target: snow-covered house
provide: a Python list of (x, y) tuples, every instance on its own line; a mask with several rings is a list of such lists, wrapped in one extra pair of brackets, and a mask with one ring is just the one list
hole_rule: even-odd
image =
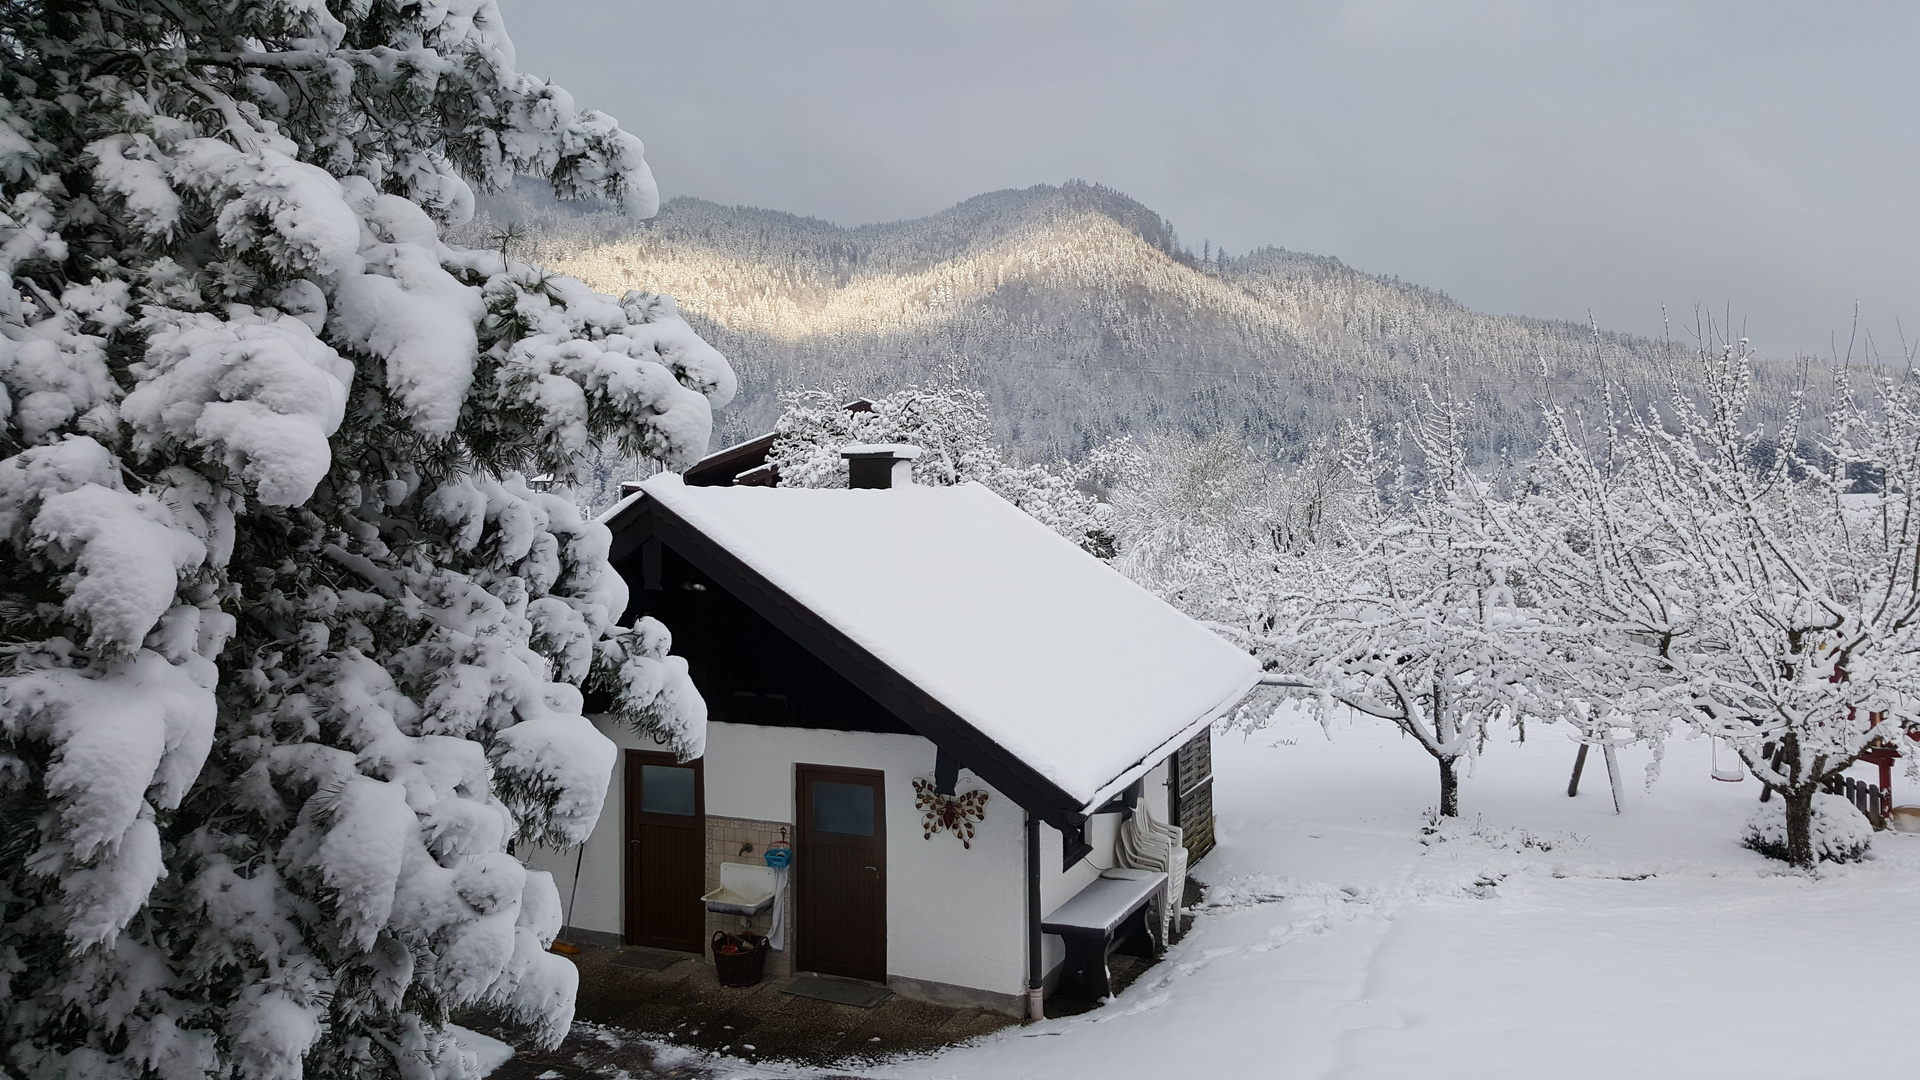
[[(704, 756), (686, 763), (611, 721), (601, 726), (623, 751), (598, 828), (581, 851), (535, 856), (571, 899), (567, 935), (575, 941), (700, 951), (716, 928), (739, 929), (740, 917), (708, 912), (700, 897), (720, 884), (722, 863), (762, 865), (768, 844), (787, 839), (795, 849), (774, 965), (886, 983), (902, 995), (1023, 1013), (1031, 985), (1055, 978), (1066, 948), (1040, 924), (1114, 865), (1124, 809), (1143, 806), (1152, 819), (1184, 827), (1190, 851), (1212, 845), (1209, 727), (1259, 680), (1256, 662), (978, 484), (934, 488), (910, 483), (910, 448), (876, 447), (851, 456), (853, 488), (830, 490), (739, 485), (693, 486), (672, 474), (653, 477), (608, 515), (615, 563), (633, 591), (629, 619), (649, 614), (668, 626), (710, 711)], [(962, 827), (936, 829), (930, 807)]]

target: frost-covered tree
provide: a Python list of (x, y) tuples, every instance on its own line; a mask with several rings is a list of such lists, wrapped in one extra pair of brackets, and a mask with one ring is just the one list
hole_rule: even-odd
[(1197, 619), (1257, 637), (1272, 626), (1276, 610), (1297, 590), (1275, 573), (1276, 561), (1290, 550), (1286, 525), (1291, 507), (1289, 482), (1232, 435), (1218, 433), (1205, 439), (1149, 435), (1115, 440), (1096, 449), (1088, 458), (1088, 477), (1106, 495), (1109, 525), (1115, 537), (1115, 567), (1135, 581)]
[[(1350, 526), (1350, 553), (1340, 558), (1297, 561), (1298, 599), (1288, 620), (1279, 622), (1257, 647), (1268, 666), (1300, 677), (1321, 715), (1345, 707), (1390, 721), (1414, 740), (1438, 764), (1441, 816), (1458, 816), (1459, 769), (1478, 754), (1493, 724), (1538, 710), (1537, 677), (1552, 627), (1526, 585), (1526, 573), (1503, 503), (1467, 466), (1463, 411), (1459, 403), (1430, 398), (1410, 436), (1421, 469), (1415, 481), (1405, 468), (1373, 518)], [(1360, 476), (1377, 477), (1386, 473), (1380, 452), (1369, 448), (1352, 466)]]
[(1676, 387), (1665, 408), (1634, 415), (1617, 435), (1609, 417), (1605, 453), (1590, 450), (1571, 425), (1556, 417), (1546, 452), (1532, 563), (1540, 583), (1609, 645), (1617, 685), (1639, 692), (1642, 709), (1658, 708), (1733, 746), (1756, 777), (1785, 802), (1784, 847), (1789, 862), (1810, 869), (1818, 858), (1813, 830), (1815, 794), (1870, 747), (1920, 725), (1908, 707), (1920, 685), (1920, 389), (1911, 376), (1877, 378), (1870, 402), (1857, 401), (1843, 373), (1824, 454), (1802, 454), (1794, 421), (1771, 433), (1752, 419), (1753, 370), (1744, 341), (1701, 352), (1698, 396)]
[(603, 196), (646, 214), (657, 201), (638, 141), (550, 84), (520, 72), (491, 0), (426, 5), (392, 2), (23, 2), (0, 5), (0, 613), (0, 1072), (13, 1076), (441, 1076), (471, 1071), (444, 1027), (450, 1009), (486, 1002), (557, 1040), (571, 1019), (575, 969), (545, 951), (561, 919), (554, 884), (512, 858), (513, 843), (573, 844), (587, 836), (602, 804), (614, 749), (581, 715), (583, 686), (606, 690), (618, 715), (696, 753), (705, 711), (657, 623), (621, 628), (625, 588), (607, 564), (608, 532), (518, 478), (532, 469), (567, 477), (588, 448), (602, 441), (673, 463), (697, 458), (735, 378), (662, 296), (633, 292), (617, 300), (491, 252), (446, 247), (437, 232), (470, 212), (473, 192), (531, 173), (565, 196)]
[(1087, 475), (1107, 496), (1111, 526), (1120, 548), (1116, 564), (1136, 580), (1165, 595), (1190, 595), (1192, 603), (1205, 608), (1217, 582), (1271, 569), (1274, 557), (1344, 544), (1348, 532), (1341, 525), (1373, 501), (1365, 480), (1351, 472), (1347, 458), (1364, 438), (1361, 427), (1349, 425), (1333, 438), (1317, 440), (1290, 471), (1260, 458), (1235, 436), (1218, 432), (1204, 439), (1162, 435), (1121, 438), (1097, 448), (1089, 457)]
[(1096, 554), (1111, 554), (1111, 538), (1104, 524), (1104, 507), (1077, 486), (1077, 475), (1071, 469), (1014, 461), (996, 445), (985, 395), (952, 377), (878, 397), (859, 409), (844, 408), (852, 396), (848, 390), (805, 389), (782, 394), (783, 411), (775, 427), (776, 439), (768, 460), (777, 469), (782, 487), (846, 487), (849, 470), (840, 450), (851, 443), (911, 443), (924, 451), (914, 464), (915, 482), (942, 486), (979, 481), (1044, 524)]
[(1478, 753), (1491, 723), (1540, 708), (1537, 673), (1550, 622), (1523, 587), (1505, 503), (1467, 469), (1463, 405), (1429, 398), (1418, 425), (1408, 430), (1411, 458), (1404, 463), (1359, 423), (1311, 449), (1297, 467), (1284, 472), (1260, 461), (1230, 435), (1197, 440), (1160, 437), (1111, 443), (1093, 454), (1093, 474), (1108, 486), (1119, 550), (1116, 566), (1178, 607), (1249, 649), (1270, 670), (1305, 682), (1321, 715), (1349, 707), (1388, 720), (1410, 735), (1439, 765), (1441, 814), (1457, 816), (1460, 765)]
[[(1355, 707), (1400, 725), (1441, 767), (1443, 807), (1457, 808), (1458, 770), (1478, 752), (1493, 722), (1504, 716), (1568, 722), (1583, 742), (1649, 741), (1657, 749), (1649, 777), (1656, 774), (1672, 693), (1665, 674), (1633, 674), (1634, 656), (1614, 639), (1618, 614), (1602, 617), (1566, 599), (1540, 575), (1563, 573), (1533, 534), (1567, 529), (1567, 511), (1552, 495), (1565, 482), (1540, 470), (1531, 496), (1506, 497), (1466, 466), (1465, 406), (1428, 395), (1405, 439), (1383, 445), (1359, 422), (1311, 448), (1292, 470), (1261, 461), (1229, 434), (1199, 440), (1154, 436), (1112, 442), (1091, 454), (1089, 476), (1107, 492), (1118, 548), (1117, 569), (1263, 659), (1268, 669), (1312, 684), (1320, 710)], [(1256, 728), (1268, 720), (1271, 695), (1256, 695), (1235, 720)]]

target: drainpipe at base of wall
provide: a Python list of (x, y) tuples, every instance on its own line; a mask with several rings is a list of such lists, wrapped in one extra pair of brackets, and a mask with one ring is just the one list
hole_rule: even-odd
[(1029, 1021), (1044, 1021), (1044, 981), (1041, 921), (1041, 894), (1039, 838), (1039, 821), (1029, 812), (1026, 817), (1027, 905), (1028, 984), (1026, 994)]

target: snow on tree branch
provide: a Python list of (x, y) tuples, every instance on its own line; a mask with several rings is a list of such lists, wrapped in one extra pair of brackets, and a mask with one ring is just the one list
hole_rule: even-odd
[(659, 623), (619, 626), (628, 602), (604, 526), (519, 478), (531, 470), (567, 477), (602, 444), (679, 465), (705, 451), (714, 409), (733, 397), (734, 372), (661, 295), (600, 296), (572, 279), (442, 242), (440, 229), (470, 216), (474, 193), (535, 174), (565, 197), (598, 197), (647, 215), (658, 201), (639, 141), (545, 80), (520, 72), (494, 4), (273, 3), (9, 5), (0, 17), (0, 421), (0, 1054), (7, 1075), (379, 1075), (465, 1067), (443, 1030), (449, 1010), (478, 1002), (502, 1009), (556, 1042), (570, 1023), (576, 969), (544, 950), (560, 927), (558, 893), (508, 854), (516, 843), (577, 844), (591, 831), (605, 797), (615, 748), (583, 715), (585, 689), (606, 694), (612, 715), (693, 756), (704, 744), (705, 708)]

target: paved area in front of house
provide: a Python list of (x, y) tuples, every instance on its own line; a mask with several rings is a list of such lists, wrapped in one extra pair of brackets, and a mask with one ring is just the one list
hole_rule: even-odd
[[(740, 1063), (777, 1065), (794, 1064), (828, 1071), (815, 1080), (831, 1080), (834, 1074), (886, 1075), (885, 1062), (907, 1055), (931, 1052), (1020, 1023), (1015, 1017), (983, 1010), (945, 1007), (894, 996), (869, 1009), (781, 993), (793, 976), (776, 974), (747, 989), (720, 986), (711, 962), (703, 956), (640, 948), (586, 948), (570, 958), (581, 970), (574, 1028), (559, 1048), (549, 1051), (530, 1047), (523, 1034), (474, 1014), (459, 1021), (517, 1046), (516, 1054), (490, 1080), (711, 1080), (716, 1076), (741, 1077)], [(1115, 953), (1109, 961), (1116, 991), (1126, 988), (1154, 963), (1149, 959)], [(1046, 1005), (1049, 1018), (1084, 1013), (1100, 1005), (1055, 996)], [(1199, 901), (1199, 889), (1189, 880), (1187, 906)], [(1181, 937), (1193, 916), (1182, 916)]]
[[(1019, 1023), (1014, 1017), (977, 1009), (949, 1008), (895, 996), (869, 1009), (783, 994), (789, 976), (771, 976), (755, 987), (735, 988), (719, 986), (711, 963), (701, 957), (648, 950), (587, 948), (573, 958), (581, 972), (574, 1030), (557, 1051), (532, 1050), (515, 1033), (471, 1016), (462, 1021), (521, 1047), (513, 1060), (493, 1075), (498, 1080), (567, 1080), (616, 1076), (623, 1071), (636, 1080), (659, 1078), (698, 1080), (716, 1074), (715, 1052), (743, 1062), (778, 1062), (864, 1073), (898, 1056), (935, 1050)], [(668, 961), (660, 971), (615, 962), (621, 959)], [(723, 1071), (739, 1076), (737, 1065)]]

